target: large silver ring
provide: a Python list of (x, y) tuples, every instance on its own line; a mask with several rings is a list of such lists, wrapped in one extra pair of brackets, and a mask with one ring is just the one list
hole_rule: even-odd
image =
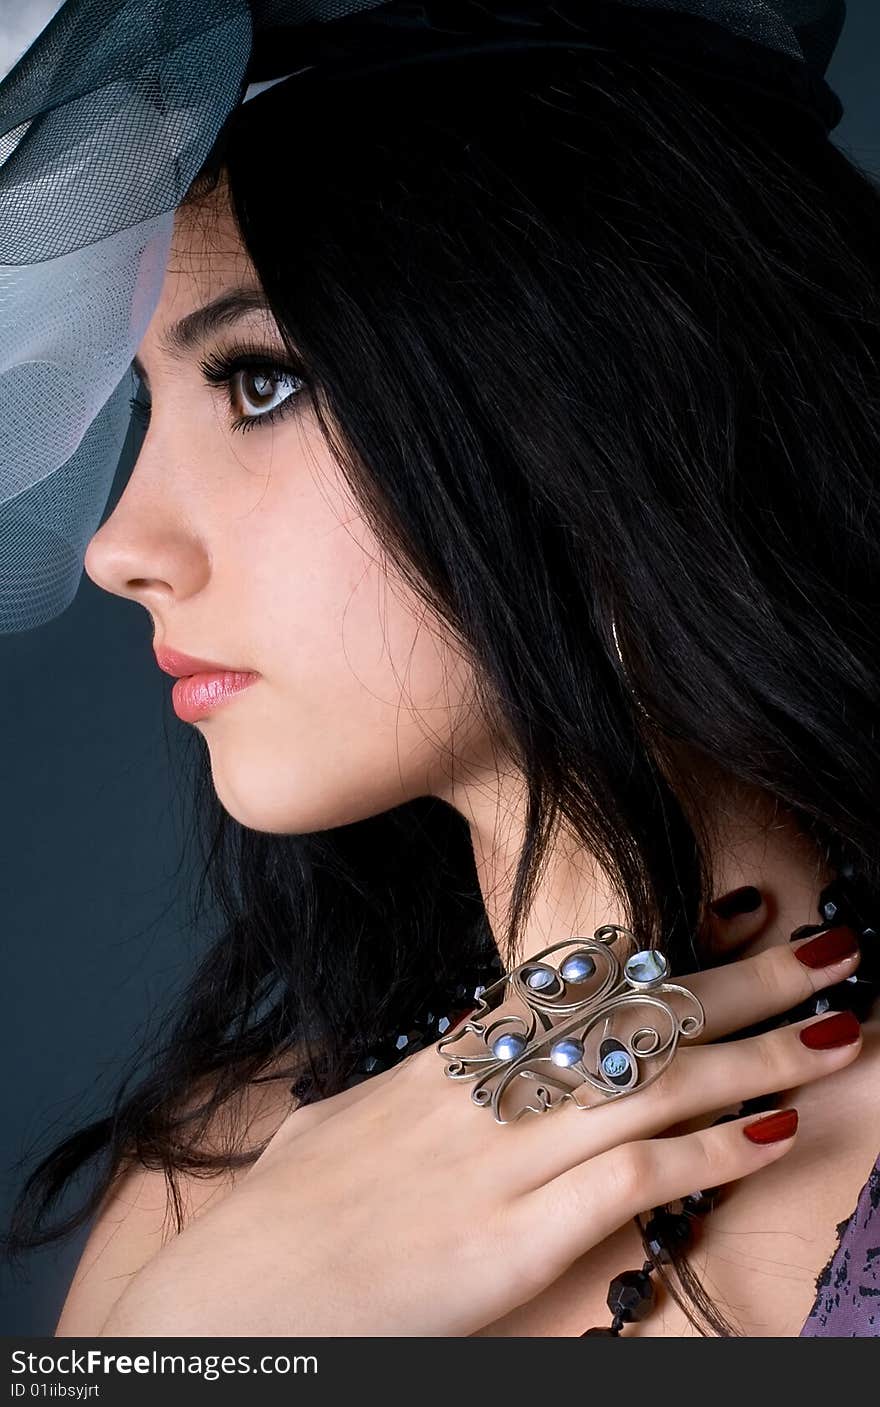
[[(526, 1112), (543, 1113), (569, 1099), (583, 1109), (645, 1089), (672, 1060), (680, 1038), (693, 1039), (705, 1028), (705, 1011), (697, 997), (687, 988), (669, 981), (669, 962), (659, 949), (640, 949), (634, 933), (620, 925), (606, 924), (595, 930), (592, 940), (573, 936), (540, 951), (484, 989), (471, 1016), (435, 1047), (447, 1063), (444, 1072), (448, 1078), (476, 1082), (470, 1096), (476, 1105), (490, 1105), (497, 1123), (513, 1123)], [(685, 1012), (675, 1010), (666, 998), (676, 995)]]

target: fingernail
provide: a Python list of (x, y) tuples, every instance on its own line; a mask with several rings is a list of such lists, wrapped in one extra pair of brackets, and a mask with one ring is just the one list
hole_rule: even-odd
[(764, 1145), (792, 1137), (798, 1128), (798, 1110), (791, 1108), (771, 1113), (743, 1127), (743, 1131), (746, 1137), (755, 1144)]
[(805, 924), (798, 927), (792, 931), (789, 941), (793, 942), (803, 937), (826, 931), (828, 927), (828, 923), (820, 923), (816, 924)]
[(843, 960), (857, 952), (859, 946), (856, 934), (850, 927), (842, 925), (825, 931), (794, 951), (799, 962), (817, 970)]
[(802, 1043), (809, 1048), (815, 1050), (825, 1050), (845, 1046), (856, 1041), (860, 1035), (861, 1027), (856, 1017), (850, 1011), (840, 1011), (801, 1030), (799, 1036)]
[(753, 886), (743, 886), (710, 903), (710, 907), (717, 916), (723, 919), (728, 919), (742, 913), (752, 912), (758, 908), (762, 902), (762, 896), (759, 890)]
[(717, 913), (719, 919), (733, 919), (739, 913), (752, 913), (759, 908), (762, 901), (762, 893), (752, 884), (746, 884), (740, 889), (733, 889), (728, 893), (724, 893), (720, 899), (713, 899), (709, 906), (713, 913)]

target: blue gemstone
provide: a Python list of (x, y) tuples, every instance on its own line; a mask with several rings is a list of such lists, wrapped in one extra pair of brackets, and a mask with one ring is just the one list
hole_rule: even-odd
[(576, 983), (585, 980), (594, 974), (596, 970), (596, 964), (589, 954), (582, 952), (576, 952), (569, 955), (560, 966), (560, 974), (565, 981)]
[(530, 970), (526, 978), (526, 982), (529, 987), (533, 989), (542, 989), (552, 985), (556, 982), (556, 974), (548, 968), (542, 967), (537, 967)]
[(656, 950), (643, 950), (633, 955), (626, 961), (624, 969), (625, 977), (632, 983), (643, 985), (653, 984), (664, 979), (668, 972), (668, 965), (665, 956)]
[(563, 1067), (572, 1066), (582, 1059), (584, 1052), (583, 1044), (579, 1039), (569, 1038), (560, 1040), (554, 1043), (550, 1050), (550, 1057), (553, 1063)]
[(624, 1050), (612, 1050), (605, 1055), (602, 1061), (601, 1067), (604, 1074), (611, 1079), (617, 1080), (629, 1074), (632, 1062)]
[(507, 1061), (515, 1059), (526, 1049), (526, 1040), (522, 1035), (515, 1033), (507, 1033), (498, 1037), (491, 1045), (492, 1054), (498, 1059)]

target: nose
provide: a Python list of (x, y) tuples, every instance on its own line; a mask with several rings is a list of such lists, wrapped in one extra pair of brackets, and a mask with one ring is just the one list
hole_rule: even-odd
[(111, 514), (90, 540), (84, 559), (85, 572), (98, 587), (110, 593), (138, 602), (151, 612), (192, 596), (204, 588), (210, 573), (210, 556), (204, 543), (180, 518), (156, 503), (133, 499), (127, 489)]

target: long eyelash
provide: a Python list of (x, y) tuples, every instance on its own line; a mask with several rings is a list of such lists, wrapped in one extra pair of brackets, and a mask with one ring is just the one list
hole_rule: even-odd
[[(281, 362), (263, 348), (240, 346), (223, 353), (212, 352), (198, 363), (203, 375), (211, 386), (226, 387), (229, 406), (233, 405), (230, 382), (238, 371), (246, 370), (264, 373), (269, 380), (281, 381), (292, 380), (301, 382), (301, 386), (276, 407), (262, 415), (232, 418), (231, 426), (235, 431), (246, 432), (258, 424), (273, 423), (292, 412), (307, 382), (305, 370), (300, 364)], [(149, 422), (151, 403), (140, 399), (141, 383), (138, 394), (128, 400), (133, 419), (140, 425), (146, 427)]]
[(149, 421), (149, 416), (150, 406), (139, 399), (139, 395), (129, 398), (129, 405), (132, 417), (135, 422), (141, 426), (146, 427)]
[(305, 372), (302, 366), (280, 361), (259, 347), (238, 346), (223, 352), (214, 351), (199, 362), (204, 377), (212, 386), (226, 386), (230, 408), (233, 404), (230, 384), (234, 375), (241, 370), (265, 373), (269, 380), (283, 381), (292, 379), (302, 384), (276, 407), (262, 415), (234, 417), (231, 423), (233, 430), (247, 432), (258, 424), (273, 423), (291, 413), (305, 384)]

